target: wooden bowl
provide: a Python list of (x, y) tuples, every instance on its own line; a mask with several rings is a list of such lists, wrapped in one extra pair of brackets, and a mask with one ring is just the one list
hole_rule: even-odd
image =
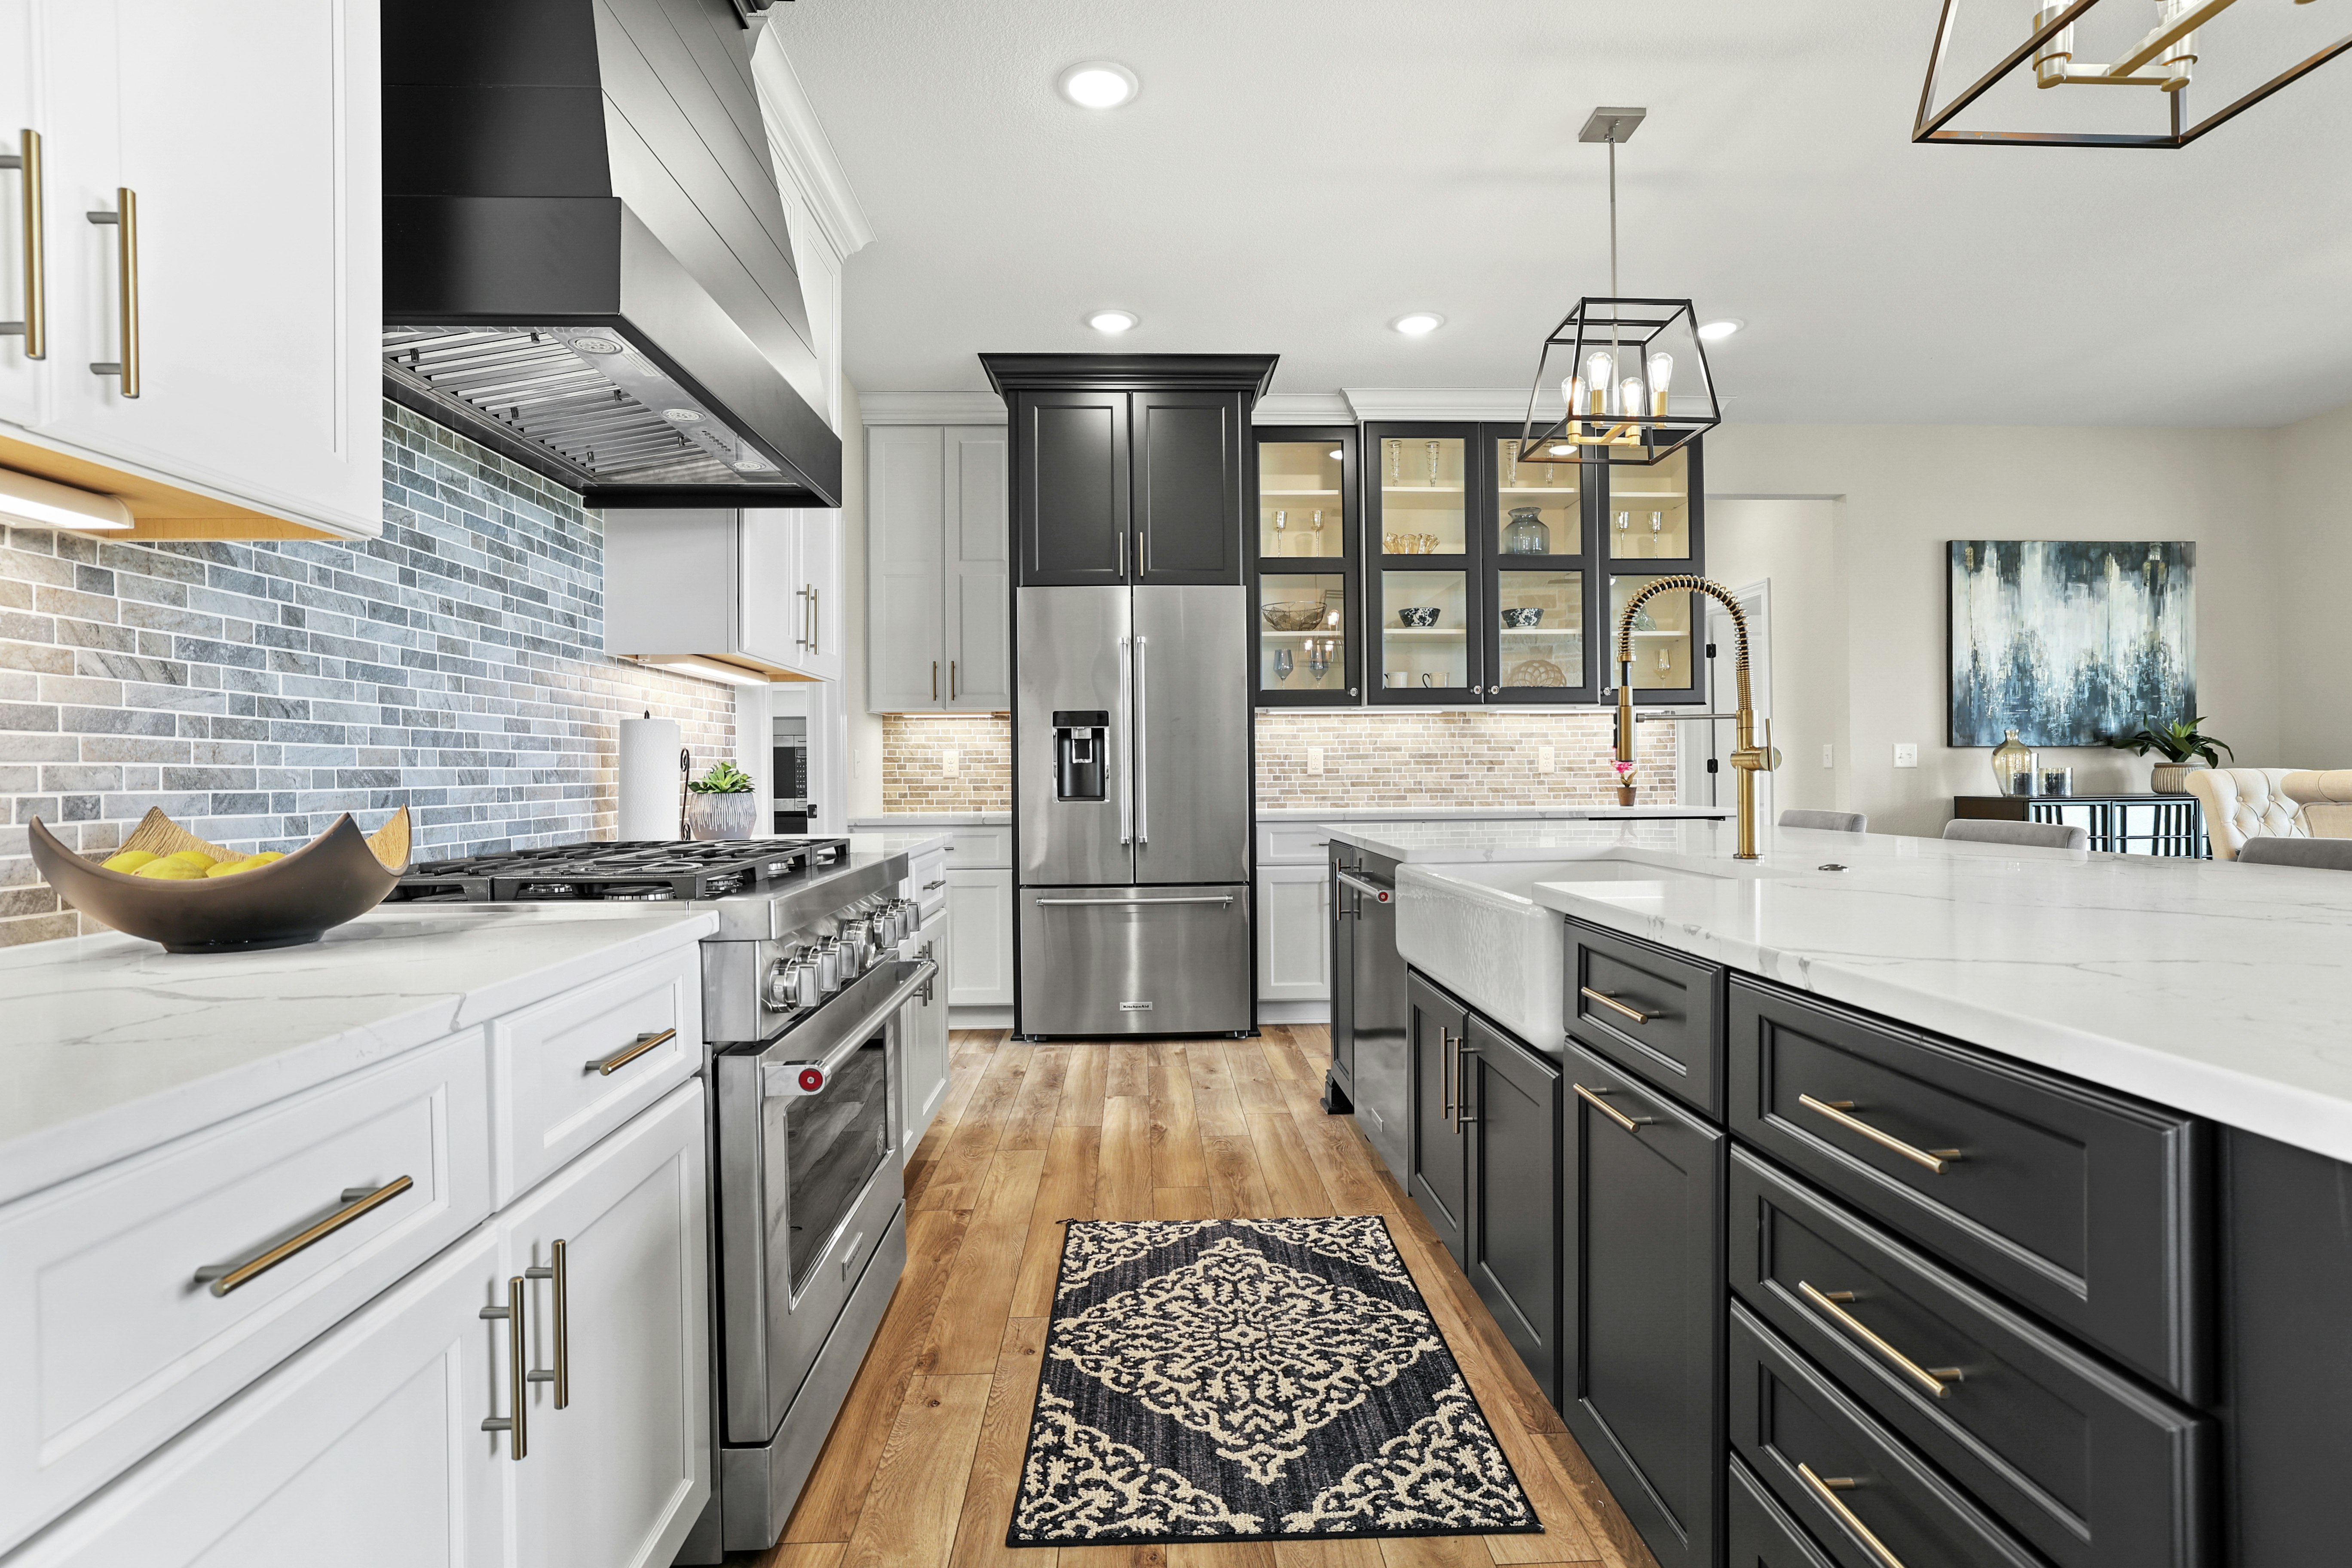
[[(410, 849), (409, 818), (404, 806), (373, 836), (364, 836), (348, 813), (306, 847), (258, 870), (217, 879), (167, 880), (108, 870), (99, 861), (67, 848), (36, 816), (29, 830), (31, 856), (43, 877), (67, 903), (110, 928), (159, 943), (172, 952), (221, 952), (300, 945), (367, 911), (386, 898), (407, 866)], [(124, 843), (107, 857), (139, 848), (162, 856), (194, 848), (217, 859), (244, 858), (187, 833), (152, 808)]]

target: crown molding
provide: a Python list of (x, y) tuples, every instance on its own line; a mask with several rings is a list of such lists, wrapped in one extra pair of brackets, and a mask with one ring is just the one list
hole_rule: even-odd
[(1008, 420), (1004, 402), (996, 393), (978, 391), (905, 391), (901, 392), (860, 392), (859, 398), (863, 423), (868, 426), (903, 425), (1003, 425)]
[[(1344, 389), (1343, 395), (1360, 422), (1417, 420), (1522, 422), (1528, 413), (1528, 391), (1524, 388), (1469, 388), (1380, 387)], [(1538, 414), (1548, 420), (1560, 417), (1564, 407), (1557, 394), (1548, 394), (1538, 403)]]
[(783, 48), (777, 29), (764, 29), (752, 55), (753, 73), (778, 177), (793, 180), (837, 258), (846, 258), (874, 240), (871, 226)]
[(1253, 413), (1254, 425), (1352, 426), (1359, 420), (1345, 394), (1335, 393), (1322, 394), (1281, 394), (1265, 395), (1258, 400)]

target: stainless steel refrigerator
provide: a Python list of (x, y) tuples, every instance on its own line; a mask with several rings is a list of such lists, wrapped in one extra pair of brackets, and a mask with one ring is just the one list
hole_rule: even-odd
[(1255, 1027), (1251, 886), (1254, 824), (1246, 592), (1242, 586), (1029, 586), (1016, 590), (1015, 805), (1018, 1004), (1015, 1028), (1029, 1037), (1246, 1033)]

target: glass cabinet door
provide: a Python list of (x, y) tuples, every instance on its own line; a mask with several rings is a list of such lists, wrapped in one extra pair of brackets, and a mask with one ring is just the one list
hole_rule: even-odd
[(1348, 705), (1360, 700), (1361, 653), (1352, 634), (1360, 571), (1353, 508), (1355, 432), (1348, 427), (1264, 427), (1256, 431), (1257, 504), (1252, 573), (1257, 706)]
[(1472, 520), (1481, 514), (1473, 427), (1454, 425), (1367, 425), (1367, 552), (1378, 545), (1378, 569), (1368, 573), (1368, 616), (1377, 627), (1377, 666), (1365, 671), (1370, 701), (1393, 704), (1459, 705), (1481, 700), (1484, 647), (1478, 634), (1483, 596), (1474, 574), (1482, 554)]
[(1584, 469), (1570, 447), (1551, 461), (1521, 461), (1518, 429), (1490, 426), (1482, 434), (1488, 451), (1492, 527), (1485, 574), (1489, 700), (1538, 704), (1590, 701), (1594, 694), (1591, 642), (1586, 634), (1590, 575), (1587, 567), (1588, 511)]
[[(1696, 690), (1695, 627), (1702, 625), (1696, 617), (1696, 595), (1685, 592), (1660, 594), (1642, 603), (1631, 632), (1633, 684), (1638, 701), (1645, 696), (1666, 700), (1692, 696)], [(1603, 636), (1601, 684), (1612, 696), (1618, 677), (1616, 633), (1629, 601), (1657, 576), (1612, 575), (1609, 580), (1610, 614)]]
[(1379, 575), (1380, 636), (1380, 689), (1376, 694), (1381, 700), (1459, 703), (1474, 699), (1473, 650), (1468, 632), (1469, 577), (1467, 571), (1394, 570), (1384, 568)]
[(1608, 465), (1601, 512), (1610, 562), (1665, 562), (1675, 571), (1695, 571), (1704, 553), (1700, 513), (1692, 498), (1700, 493), (1698, 445), (1695, 442), (1650, 466)]

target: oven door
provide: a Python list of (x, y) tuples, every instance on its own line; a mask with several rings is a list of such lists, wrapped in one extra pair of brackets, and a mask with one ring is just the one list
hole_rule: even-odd
[(902, 1124), (901, 1012), (935, 979), (934, 963), (891, 960), (859, 978), (800, 1025), (763, 1046), (718, 1057), (718, 1152), (723, 1392), (728, 1443), (762, 1444), (772, 1437), (904, 1198), (897, 1129)]

